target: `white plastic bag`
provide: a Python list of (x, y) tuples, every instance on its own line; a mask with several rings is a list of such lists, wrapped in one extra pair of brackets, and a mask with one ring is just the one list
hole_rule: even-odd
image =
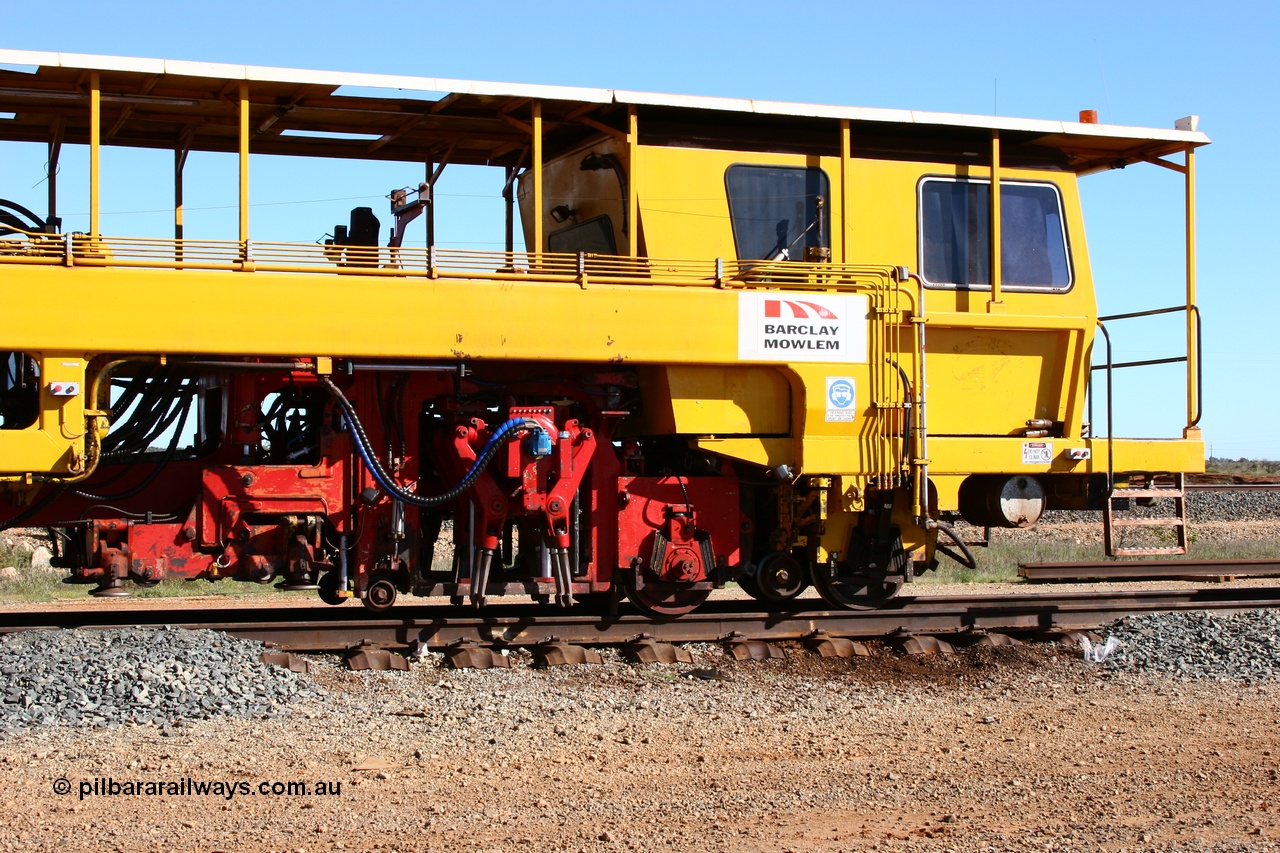
[(1103, 663), (1121, 644), (1115, 636), (1109, 636), (1105, 642), (1094, 646), (1087, 637), (1081, 637), (1081, 643), (1084, 660), (1095, 663)]

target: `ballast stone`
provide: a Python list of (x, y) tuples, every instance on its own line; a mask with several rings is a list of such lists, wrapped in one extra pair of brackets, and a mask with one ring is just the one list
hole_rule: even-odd
[[(1193, 524), (1200, 522), (1237, 522), (1270, 521), (1280, 519), (1280, 489), (1276, 490), (1230, 491), (1192, 490), (1187, 493), (1186, 501), (1189, 520)], [(1100, 524), (1100, 514), (1095, 511), (1050, 510), (1045, 512), (1040, 519), (1042, 524), (1079, 523)], [(1168, 510), (1162, 507), (1152, 508), (1135, 507), (1131, 511), (1135, 514), (1168, 514)]]
[(1116, 623), (1107, 632), (1119, 641), (1119, 647), (1105, 662), (1105, 666), (1118, 670), (1179, 678), (1221, 680), (1255, 683), (1280, 679), (1280, 613), (1268, 609), (1235, 615), (1220, 615), (1203, 612), (1141, 615), (1127, 618)]
[(26, 631), (0, 637), (0, 669), (5, 681), (0, 698), (0, 733), (15, 734), (39, 725), (91, 726), (112, 728), (126, 724), (148, 724), (167, 728), (177, 723), (219, 716), (253, 717), (274, 716), (295, 699), (323, 697), (324, 691), (299, 674), (261, 663), (262, 644), (207, 630), (193, 631), (170, 627), (72, 631)]

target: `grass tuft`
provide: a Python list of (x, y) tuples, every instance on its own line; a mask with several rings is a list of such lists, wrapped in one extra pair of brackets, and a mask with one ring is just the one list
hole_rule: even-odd
[[(0, 580), (0, 602), (27, 602), (36, 603), (57, 600), (88, 599), (95, 584), (66, 584), (61, 581), (67, 574), (61, 571), (36, 571), (24, 566), (19, 568), (20, 574), (18, 580)], [(140, 587), (128, 581), (124, 585), (134, 599), (158, 599), (197, 596), (242, 597), (279, 593), (272, 584), (261, 584), (228, 580), (209, 582), (166, 578), (154, 587)], [(1, 559), (0, 565), (12, 565)], [(315, 593), (294, 593), (298, 595)]]

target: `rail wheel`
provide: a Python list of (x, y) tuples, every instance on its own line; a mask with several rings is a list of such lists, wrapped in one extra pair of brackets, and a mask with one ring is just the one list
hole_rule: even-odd
[(883, 576), (862, 573), (832, 576), (829, 566), (818, 565), (813, 572), (814, 586), (825, 601), (833, 606), (853, 610), (864, 610), (875, 609), (896, 595), (902, 587), (902, 581), (888, 579)]
[(688, 614), (703, 604), (710, 594), (710, 589), (698, 589), (689, 584), (649, 582), (639, 589), (632, 585), (628, 585), (626, 592), (628, 598), (636, 608), (649, 615), (657, 617), (674, 617)]
[(780, 551), (766, 554), (751, 573), (743, 575), (739, 582), (743, 589), (755, 599), (767, 602), (779, 602), (791, 600), (799, 595), (808, 585), (807, 572), (805, 566), (790, 553)]
[(380, 612), (387, 610), (394, 604), (397, 596), (397, 588), (391, 575), (383, 573), (373, 575), (367, 588), (363, 602), (364, 606), (370, 610)]
[(324, 603), (337, 606), (344, 603), (347, 599), (344, 597), (339, 596), (339, 578), (337, 572), (331, 571), (322, 576), (319, 583), (319, 597)]

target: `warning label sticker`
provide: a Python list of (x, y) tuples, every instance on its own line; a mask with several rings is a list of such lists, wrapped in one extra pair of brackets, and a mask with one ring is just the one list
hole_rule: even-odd
[(825, 421), (830, 422), (845, 422), (854, 421), (856, 414), (856, 394), (854, 380), (847, 376), (827, 376), (826, 381), (826, 412)]
[(867, 339), (868, 297), (861, 295), (803, 294), (793, 293), (783, 296), (775, 292), (741, 292), (739, 296), (739, 321), (738, 356), (740, 360), (791, 362), (867, 362)]
[(1049, 442), (1023, 442), (1022, 447), (1022, 464), (1051, 464), (1053, 457), (1053, 444)]

